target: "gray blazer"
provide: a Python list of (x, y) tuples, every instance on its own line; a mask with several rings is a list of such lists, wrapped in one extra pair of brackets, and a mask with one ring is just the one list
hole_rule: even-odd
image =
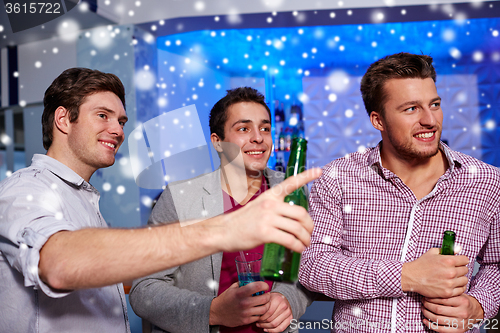
[[(218, 326), (209, 326), (209, 313), (212, 300), (217, 296), (222, 260), (222, 251), (193, 262), (166, 270), (134, 281), (130, 293), (130, 302), (135, 313), (153, 324), (153, 332), (168, 332), (175, 333), (194, 332), (218, 332)], [(214, 172), (196, 177), (187, 181), (178, 182), (169, 184), (160, 197), (154, 208), (148, 223), (153, 224), (180, 222), (193, 219), (210, 218), (224, 213), (223, 208), (223, 199), (220, 178), (220, 169)], [(307, 306), (311, 304), (314, 294), (308, 291), (299, 284), (274, 283), (271, 291), (281, 293), (286, 297), (292, 309), (293, 317), (297, 319), (301, 317)], [(266, 168), (264, 173), (271, 187), (281, 182), (284, 178), (284, 174)], [(284, 332), (296, 332), (288, 329)]]

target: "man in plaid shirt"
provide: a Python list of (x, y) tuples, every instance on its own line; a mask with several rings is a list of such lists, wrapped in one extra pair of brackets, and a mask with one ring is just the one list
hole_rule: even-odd
[[(479, 323), (492, 328), (500, 326), (491, 319), (497, 313), (500, 303), (500, 173), (498, 169), (462, 153), (454, 151), (440, 141), (443, 116), (435, 84), (436, 74), (429, 56), (400, 53), (380, 59), (369, 67), (361, 82), (361, 93), (373, 126), (381, 132), (382, 140), (378, 146), (340, 158), (325, 166), (322, 176), (313, 184), (310, 197), (310, 213), (315, 223), (311, 245), (303, 254), (299, 281), (310, 290), (322, 293), (336, 300), (331, 328), (337, 332), (464, 332), (470, 329), (479, 333)], [(456, 256), (439, 255), (444, 230), (454, 230), (457, 236)], [(479, 272), (472, 278), (475, 259), (480, 265)]]

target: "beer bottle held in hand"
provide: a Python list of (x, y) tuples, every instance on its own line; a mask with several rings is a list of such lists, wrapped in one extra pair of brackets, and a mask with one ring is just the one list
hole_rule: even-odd
[(449, 230), (444, 232), (443, 241), (441, 249), (441, 254), (444, 255), (454, 255), (454, 251), (455, 241), (456, 236), (455, 232)]
[[(288, 249), (283, 246), (273, 243), (265, 244), (261, 269), (261, 277), (267, 280), (293, 283), (297, 280), (301, 254)], [(296, 137), (292, 142), (290, 155), (285, 174), (285, 178), (299, 174), (305, 170), (307, 142), (304, 138)], [(304, 187), (303, 187), (286, 196), (284, 201), (292, 205), (299, 205), (308, 210), (308, 203)]]

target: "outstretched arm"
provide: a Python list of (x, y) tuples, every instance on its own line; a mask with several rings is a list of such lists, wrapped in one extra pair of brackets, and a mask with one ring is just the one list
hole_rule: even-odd
[(225, 251), (231, 252), (253, 248), (264, 243), (278, 243), (300, 253), (309, 243), (313, 225), (311, 219), (303, 207), (287, 205), (283, 201), (285, 196), (319, 176), (320, 169), (311, 169), (295, 177), (291, 177), (280, 184), (267, 191), (258, 198), (236, 212), (220, 216), (201, 222), (182, 227), (178, 224), (130, 230), (102, 229), (85, 229), (73, 231), (60, 231), (50, 237), (40, 251), (39, 274), (41, 279), (54, 289), (67, 290), (98, 287), (133, 279), (201, 258), (216, 252)]

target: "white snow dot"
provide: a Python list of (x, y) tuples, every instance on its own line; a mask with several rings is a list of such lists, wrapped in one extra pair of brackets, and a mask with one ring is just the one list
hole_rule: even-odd
[(226, 58), (224, 58), (223, 61), (224, 64), (227, 64), (228, 63), (228, 59)]
[(58, 220), (62, 220), (63, 216), (62, 212), (56, 212), (55, 215), (55, 219)]
[(58, 48), (56, 47), (55, 46), (52, 50), (53, 53), (56, 54), (59, 52)]
[(468, 170), (470, 174), (477, 174), (477, 170), (478, 171), (476, 166), (474, 165), (470, 165), (472, 166), (469, 166)]
[(141, 202), (144, 206), (148, 207), (152, 207), (153, 201), (150, 196), (145, 195), (141, 197)]
[(374, 40), (371, 44), (372, 47), (377, 47), (377, 42), (375, 41)]
[(252, 41), (253, 37), (252, 39), (252, 35), (251, 37), (250, 35), (246, 37), (247, 41)]
[(121, 57), (117, 54), (114, 55), (114, 60), (119, 60), (120, 58)]
[(91, 50), (90, 52), (91, 56), (95, 56), (96, 55), (96, 51), (95, 50)]
[(159, 98), (158, 99), (158, 105), (159, 107), (163, 107), (167, 106), (168, 102), (168, 101), (165, 97), (161, 97)]
[(453, 58), (458, 59), (461, 57), (461, 52), (457, 48), (453, 47), (449, 49), (449, 52), (450, 54)]
[(8, 135), (4, 133), (5, 134), (1, 134), (0, 138), (0, 142), (3, 142), (1, 143), (7, 146), (11, 144), (12, 143), (12, 139)]
[(38, 266), (36, 265), (30, 265), (28, 269), (31, 274), (34, 275), (38, 275)]
[(198, 95), (197, 94), (193, 94), (192, 97), (193, 100), (197, 100), (198, 99)]
[(25, 107), (27, 104), (27, 102), (25, 100), (21, 100), (20, 102), (19, 100), (19, 104), (21, 107)]
[(202, 1), (198, 1), (196, 2), (195, 2), (194, 6), (195, 10), (199, 11), (203, 11), (205, 8), (205, 3)]
[(488, 120), (485, 124), (486, 129), (490, 130), (494, 130), (496, 126), (496, 124), (494, 120), (490, 119), (491, 120)]
[(349, 118), (353, 117), (354, 113), (351, 109), (347, 109), (345, 112), (345, 116), (348, 118)]
[(432, 32), (428, 32), (427, 35), (430, 39), (433, 35), (433, 33)]
[(352, 209), (352, 206), (348, 204), (347, 203), (344, 207), (344, 212), (348, 214), (351, 213)]
[(346, 50), (345, 49), (345, 47), (346, 46), (343, 45), (339, 46), (339, 50), (342, 51)]
[(129, 16), (134, 16), (134, 11), (132, 10), (131, 9), (128, 13)]
[(216, 84), (215, 87), (217, 90), (221, 89), (221, 85), (220, 84)]
[(484, 57), (483, 53), (480, 51), (475, 51), (473, 54), (473, 59), (475, 62), (479, 62), (483, 61)]
[(456, 34), (454, 30), (450, 29), (447, 29), (443, 31), (442, 36), (443, 40), (447, 42), (451, 42), (451, 41), (455, 40), (456, 36)]
[(174, 66), (170, 66), (169, 70), (172, 72), (176, 71), (175, 70), (175, 67)]
[(208, 211), (204, 210), (202, 210), (201, 215), (204, 217), (208, 216)]
[(323, 242), (327, 244), (331, 244), (332, 240), (333, 239), (329, 236), (324, 236), (323, 241)]
[(336, 15), (335, 12), (331, 12), (330, 14), (330, 18), (335, 18)]
[(32, 201), (33, 199), (33, 195), (29, 194), (31, 195), (27, 195), (26, 198), (27, 201)]
[(402, 11), (401, 9), (401, 14), (403, 15), (407, 15), (405, 14), (407, 13), (405, 9), (403, 9)]
[(337, 99), (337, 95), (333, 93), (331, 94), (329, 94), (328, 98), (330, 102), (335, 102)]
[(35, 65), (36, 68), (41, 68), (42, 67), (42, 63), (40, 61), (36, 61), (34, 65)]
[(323, 126), (323, 122), (321, 121), (319, 121), (318, 124), (318, 126), (322, 127)]
[(0, 32), (3, 32), (4, 30), (4, 28), (1, 24), (0, 26)]
[(361, 308), (358, 307), (354, 307), (353, 310), (353, 315), (357, 317), (359, 317), (360, 316), (362, 312)]
[(208, 289), (209, 288), (213, 290), (216, 290), (218, 288), (218, 284), (215, 280), (211, 279), (210, 278), (207, 282)]
[(51, 187), (52, 190), (56, 190), (58, 187), (59, 186), (55, 183), (52, 183), (50, 187)]
[(107, 191), (111, 190), (112, 187), (110, 183), (109, 182), (105, 182), (104, 184), (103, 182), (102, 188), (103, 190), (107, 192)]
[(126, 190), (124, 186), (120, 185), (119, 185), (116, 190), (119, 195), (120, 193), (120, 195), (125, 193), (125, 189)]
[(363, 145), (359, 145), (361, 146), (358, 146), (357, 151), (359, 153), (363, 153), (365, 152), (367, 148)]
[(22, 250), (27, 250), (28, 248), (28, 247), (25, 243), (21, 243), (19, 247), (21, 251)]
[(273, 21), (272, 17), (268, 17), (266, 21), (268, 22), (266, 23), (272, 23)]
[(11, 170), (7, 170), (5, 174), (6, 174), (6, 177), (10, 177), (12, 175), (12, 171)]
[(494, 37), (498, 37), (499, 35), (499, 34), (498, 30), (493, 30), (492, 33), (493, 38)]

